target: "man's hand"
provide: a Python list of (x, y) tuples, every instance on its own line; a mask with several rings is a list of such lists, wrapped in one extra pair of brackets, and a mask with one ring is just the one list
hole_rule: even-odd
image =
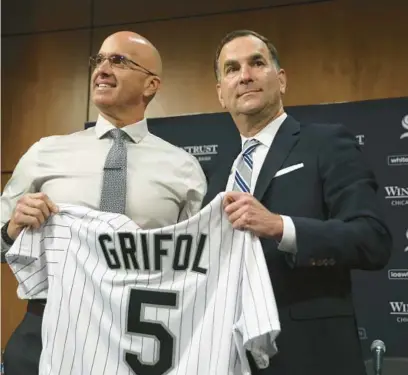
[(11, 239), (15, 240), (23, 229), (25, 227), (31, 227), (38, 229), (45, 220), (49, 217), (51, 213), (58, 213), (58, 207), (50, 200), (46, 194), (42, 193), (33, 193), (22, 196), (18, 201), (7, 229), (7, 233)]
[(283, 222), (280, 216), (269, 211), (257, 200), (251, 195), (251, 194), (232, 191), (225, 194), (223, 202), (224, 209), (234, 229), (248, 230), (259, 237), (271, 237), (278, 241), (281, 240), (283, 232)]

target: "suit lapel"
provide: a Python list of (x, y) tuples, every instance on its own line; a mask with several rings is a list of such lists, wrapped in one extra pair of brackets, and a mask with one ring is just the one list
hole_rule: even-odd
[(268, 186), (275, 175), (282, 165), (292, 149), (298, 140), (300, 128), (300, 124), (295, 119), (288, 115), (288, 116), (280, 127), (270, 148), (261, 169), (256, 185), (254, 193), (254, 197), (260, 201), (262, 198)]

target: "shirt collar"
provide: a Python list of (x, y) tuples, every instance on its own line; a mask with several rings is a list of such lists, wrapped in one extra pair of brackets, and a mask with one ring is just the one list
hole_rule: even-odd
[(270, 148), (275, 137), (280, 127), (284, 121), (287, 117), (287, 113), (283, 112), (282, 114), (273, 120), (258, 133), (254, 137), (248, 138), (241, 135), (242, 147), (243, 148), (245, 142), (249, 139), (256, 139), (262, 144), (269, 148)]
[[(121, 130), (125, 131), (130, 138), (136, 143), (140, 142), (145, 136), (149, 133), (147, 124), (147, 120), (145, 118), (140, 121), (123, 127), (122, 126)], [(106, 133), (116, 127), (101, 115), (99, 113), (95, 127), (95, 131), (96, 135), (99, 139), (103, 137)]]

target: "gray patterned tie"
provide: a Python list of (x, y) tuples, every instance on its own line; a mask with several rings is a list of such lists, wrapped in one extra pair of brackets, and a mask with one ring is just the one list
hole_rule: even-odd
[(248, 140), (244, 143), (243, 150), (244, 150), (238, 162), (236, 169), (235, 178), (233, 187), (233, 191), (250, 192), (253, 166), (253, 161), (252, 154), (256, 148), (260, 143), (257, 139)]
[(126, 201), (126, 188), (127, 166), (127, 153), (125, 139), (127, 136), (125, 132), (120, 129), (116, 128), (111, 130), (107, 133), (114, 141), (105, 161), (100, 204), (100, 210), (103, 211), (117, 213), (125, 213)]

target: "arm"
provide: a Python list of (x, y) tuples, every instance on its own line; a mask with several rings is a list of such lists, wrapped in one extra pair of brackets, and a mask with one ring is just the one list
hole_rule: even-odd
[[(26, 194), (36, 192), (33, 183), (33, 177), (35, 169), (36, 152), (37, 144), (34, 144), (21, 158), (16, 166), (10, 179), (6, 185), (0, 198), (1, 204), (1, 227), (3, 227), (11, 218), (19, 198)], [(1, 251), (5, 252), (9, 250), (10, 246), (2, 237), (1, 240)]]
[(44, 193), (36, 193), (38, 187), (35, 186), (35, 181), (37, 174), (37, 151), (40, 143), (35, 143), (20, 160), (17, 165), (10, 180), (7, 184), (1, 197), (1, 210), (2, 214), (1, 221), (2, 225), (1, 248), (2, 252), (7, 252), (13, 241), (25, 227), (39, 228), (42, 223), (47, 219), (51, 212), (57, 212), (57, 208)]
[(195, 157), (191, 157), (191, 161), (184, 170), (185, 174), (185, 178), (187, 189), (186, 200), (182, 209), (180, 213), (179, 221), (183, 221), (199, 212), (201, 208), (204, 197), (207, 191), (207, 183), (206, 178), (202, 169), (198, 161)]
[(384, 222), (377, 200), (376, 192), (378, 187), (373, 173), (365, 166), (360, 152), (356, 145), (354, 137), (342, 126), (336, 126), (320, 150), (318, 159), (320, 174), (323, 186), (323, 197), (327, 210), (328, 220), (300, 217), (292, 217), (296, 232), (296, 248), (295, 267), (313, 266), (320, 261), (328, 262), (328, 264), (361, 269), (381, 269), (386, 265), (390, 257), (392, 245), (392, 241), (390, 233)]

